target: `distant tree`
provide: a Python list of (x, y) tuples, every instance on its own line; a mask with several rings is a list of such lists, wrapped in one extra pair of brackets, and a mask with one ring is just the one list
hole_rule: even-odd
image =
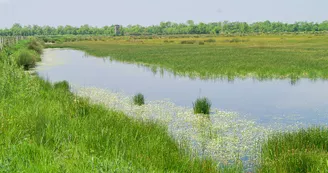
[[(306, 22), (296, 22), (292, 24), (277, 22), (264, 21), (262, 22), (257, 22), (249, 24), (245, 22), (230, 22), (226, 21), (222, 22), (204, 23), (200, 23), (196, 24), (193, 20), (189, 20), (184, 23), (180, 23), (180, 24), (168, 21), (166, 22), (162, 22), (158, 25), (154, 25), (145, 27), (140, 25), (130, 25), (121, 28), (121, 35), (128, 34), (132, 35), (175, 34), (206, 34), (237, 33), (241, 34), (250, 33), (272, 33), (295, 32), (307, 32), (328, 31), (328, 21), (323, 21), (322, 23)], [(90, 26), (86, 24), (79, 27), (74, 27), (69, 25), (56, 27), (31, 25), (23, 26), (17, 23), (10, 28), (0, 29), (0, 36), (10, 36), (21, 35), (25, 36), (44, 35), (114, 35), (114, 25), (101, 27), (101, 28)]]

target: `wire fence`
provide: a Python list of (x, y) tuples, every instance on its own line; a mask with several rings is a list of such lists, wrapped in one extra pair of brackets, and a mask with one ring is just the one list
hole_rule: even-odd
[(17, 43), (21, 40), (23, 40), (27, 38), (24, 36), (6, 36), (4, 37), (0, 36), (0, 52), (4, 47), (9, 46)]

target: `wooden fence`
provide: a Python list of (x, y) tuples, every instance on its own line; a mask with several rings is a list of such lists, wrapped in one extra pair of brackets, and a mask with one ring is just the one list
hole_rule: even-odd
[(0, 36), (0, 52), (4, 47), (8, 46), (18, 43), (18, 41), (25, 39), (27, 38), (23, 36), (8, 36), (4, 37)]

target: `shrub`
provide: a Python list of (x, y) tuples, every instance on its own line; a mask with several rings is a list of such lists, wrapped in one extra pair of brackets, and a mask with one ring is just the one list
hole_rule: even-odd
[(196, 43), (196, 40), (184, 40), (179, 43), (183, 44), (192, 44)]
[(226, 40), (224, 41), (226, 42), (235, 43), (244, 42), (248, 42), (249, 40), (250, 39), (246, 39), (232, 38), (234, 39)]
[(30, 41), (28, 45), (28, 49), (36, 51), (39, 55), (40, 54), (43, 52), (43, 46), (36, 40), (34, 39)]
[(144, 96), (140, 93), (137, 94), (133, 97), (133, 101), (135, 105), (139, 105), (140, 106), (145, 104), (144, 100)]
[(210, 100), (205, 97), (201, 98), (198, 98), (195, 102), (194, 104), (193, 102), (193, 109), (195, 114), (207, 114), (207, 116), (210, 112), (211, 104)]
[(69, 91), (70, 90), (70, 86), (68, 82), (65, 80), (64, 81), (56, 82), (54, 84), (54, 88), (57, 89), (62, 89), (66, 91)]
[(174, 41), (172, 40), (164, 40), (164, 43), (174, 43)]
[(199, 45), (204, 45), (205, 43), (201, 41), (200, 40)]
[(34, 52), (30, 51), (26, 49), (23, 49), (18, 52), (17, 53), (15, 58), (17, 65), (21, 67), (22, 65), (25, 70), (29, 70), (31, 68), (35, 67), (36, 63), (39, 59), (41, 57)]
[(204, 42), (213, 43), (217, 41), (214, 39), (206, 39), (208, 40), (204, 40)]

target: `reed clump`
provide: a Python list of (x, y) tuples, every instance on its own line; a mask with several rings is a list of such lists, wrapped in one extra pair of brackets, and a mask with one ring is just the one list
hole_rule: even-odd
[(193, 104), (193, 109), (195, 114), (202, 114), (209, 115), (210, 113), (211, 106), (211, 102), (208, 98), (204, 97), (202, 98), (198, 98)]
[(140, 106), (145, 104), (145, 99), (143, 94), (140, 93), (136, 94), (133, 98), (133, 100), (134, 104)]

